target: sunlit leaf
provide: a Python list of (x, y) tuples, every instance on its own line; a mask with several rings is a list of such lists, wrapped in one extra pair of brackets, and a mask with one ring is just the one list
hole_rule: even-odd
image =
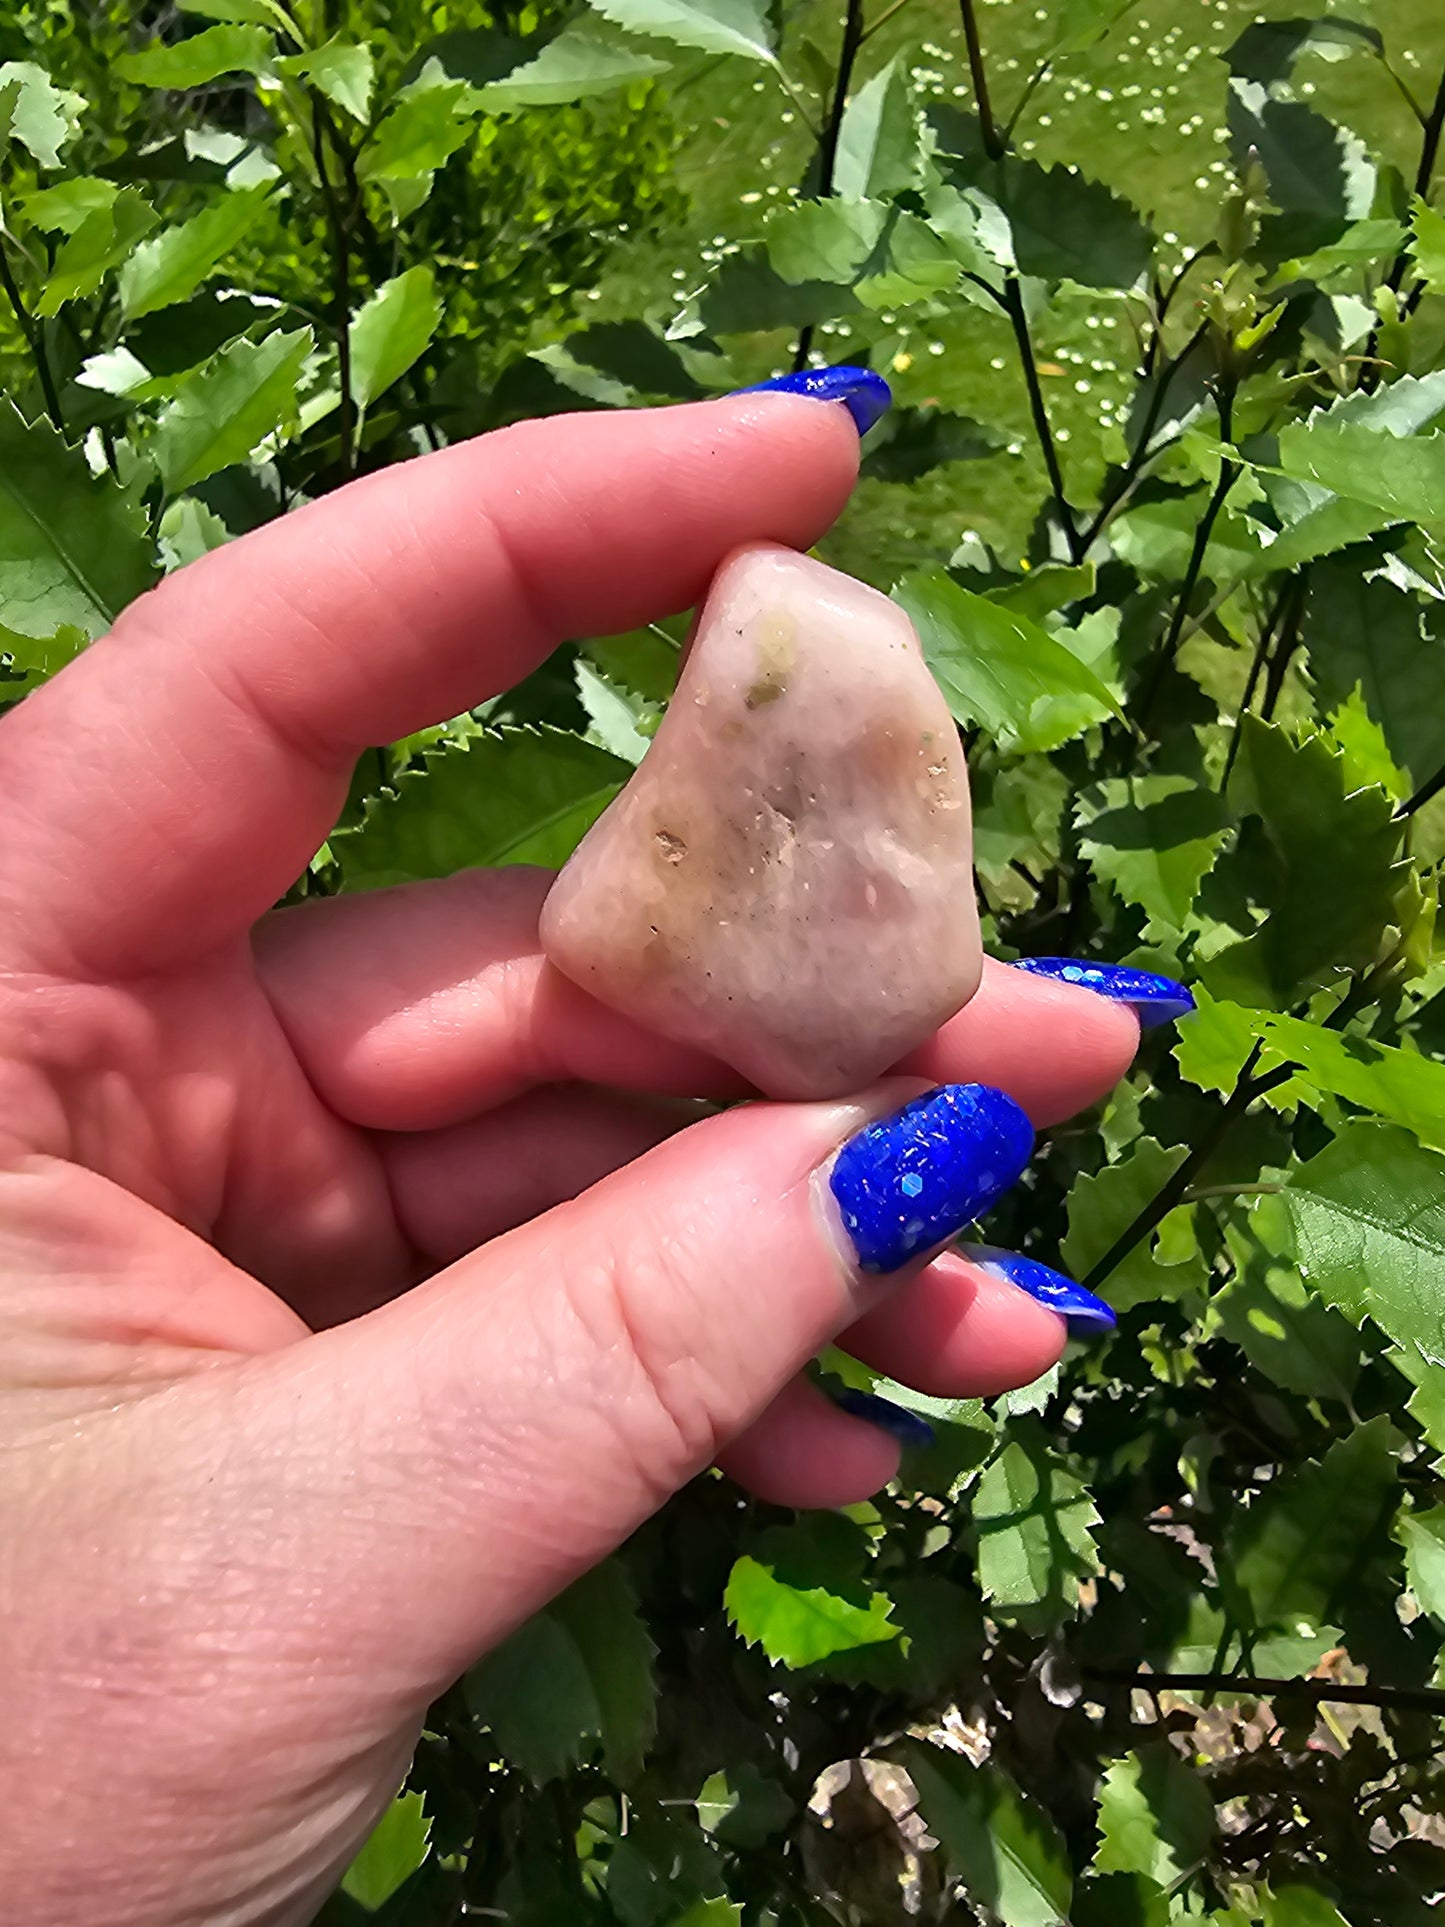
[(730, 1620), (744, 1642), (759, 1645), (773, 1662), (796, 1669), (851, 1648), (898, 1638), (889, 1597), (873, 1585), (866, 1573), (866, 1543), (857, 1528), (837, 1514), (805, 1514), (794, 1526), (773, 1528), (762, 1534), (736, 1562), (728, 1580), (724, 1602)]
[(1214, 1799), (1206, 1781), (1189, 1769), (1166, 1742), (1145, 1747), (1116, 1762), (1105, 1772), (1099, 1803), (1100, 1846), (1094, 1863), (1098, 1870), (1140, 1873), (1161, 1887), (1172, 1887), (1192, 1872), (1206, 1857), (1215, 1833)]
[(120, 78), (153, 87), (178, 91), (201, 86), (228, 72), (258, 74), (265, 70), (275, 49), (272, 33), (261, 25), (221, 24), (169, 45), (154, 44), (142, 50), (121, 55), (114, 64)]
[(1013, 1425), (1003, 1449), (983, 1472), (972, 1492), (971, 1513), (978, 1539), (978, 1574), (983, 1597), (998, 1611), (1037, 1610), (1049, 1617), (1063, 1616), (1075, 1605), (1080, 1580), (1098, 1568), (1092, 1529), (1100, 1518), (1077, 1475), (1049, 1448), (1031, 1422)]
[(431, 267), (418, 264), (384, 284), (367, 300), (353, 319), (350, 327), (351, 391), (358, 408), (364, 410), (412, 366), (429, 345), (440, 322), (442, 312)]
[(55, 315), (66, 302), (91, 295), (109, 271), (127, 259), (140, 241), (157, 224), (153, 208), (135, 188), (122, 188), (108, 205), (97, 205), (78, 225), (60, 248), (36, 311), (43, 316)]
[(271, 196), (271, 184), (263, 183), (248, 189), (229, 191), (218, 201), (186, 221), (167, 228), (142, 243), (127, 260), (119, 278), (122, 310), (131, 319), (187, 299), (250, 230)]
[(394, 1800), (346, 1872), (341, 1891), (369, 1912), (378, 1911), (426, 1859), (431, 1828), (419, 1793), (402, 1793)]
[(85, 103), (82, 96), (56, 85), (44, 68), (31, 61), (11, 61), (0, 64), (0, 141), (8, 137), (20, 143), (41, 167), (49, 169), (59, 165), (61, 151), (77, 133)]
[(1417, 197), (1413, 204), (1411, 225), (1412, 241), (1411, 251), (1417, 273), (1432, 293), (1445, 294), (1445, 215)]
[(533, 60), (479, 89), (478, 101), (491, 111), (517, 110), (529, 107), (559, 105), (615, 90), (666, 71), (668, 63), (636, 47), (605, 38), (584, 23), (573, 23), (543, 48)]
[(276, 71), (303, 79), (357, 120), (365, 122), (368, 118), (375, 75), (374, 55), (369, 47), (337, 35), (315, 50), (279, 58), (274, 63)]
[(242, 461), (259, 442), (294, 418), (297, 404), (297, 381), (314, 341), (310, 329), (274, 333), (259, 342), (237, 339), (186, 378), (160, 417), (151, 448), (168, 494), (178, 494), (234, 462)]
[(840, 127), (832, 180), (833, 193), (843, 198), (857, 200), (892, 195), (914, 184), (919, 170), (919, 141), (916, 117), (909, 92), (906, 63), (901, 53), (871, 77), (848, 103)]
[(714, 54), (737, 54), (753, 60), (774, 63), (773, 33), (766, 8), (759, 0), (589, 0), (595, 11), (628, 31), (669, 40), (678, 45)]
[(905, 1753), (909, 1775), (918, 1789), (920, 1810), (930, 1830), (942, 1841), (952, 1875), (959, 1880), (969, 1898), (1012, 1927), (1067, 1927), (1072, 1887), (1070, 1861), (1063, 1841), (1046, 1811), (1024, 1795), (998, 1766), (977, 1766), (957, 1754), (914, 1743)]

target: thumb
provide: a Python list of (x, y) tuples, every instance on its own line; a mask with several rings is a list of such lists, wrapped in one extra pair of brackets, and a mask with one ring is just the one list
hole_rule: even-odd
[(284, 1437), (297, 1488), (276, 1512), (326, 1607), (327, 1625), (359, 1660), (369, 1646), (394, 1674), (399, 1627), (421, 1692), (429, 1694), (615, 1546), (757, 1418), (812, 1354), (908, 1277), (1017, 1179), (1033, 1146), (1025, 1114), (998, 1090), (962, 1084), (899, 1103), (899, 1089), (846, 1103), (742, 1106), (694, 1125), (569, 1203), (500, 1238), (383, 1309), (255, 1364), (259, 1431)]

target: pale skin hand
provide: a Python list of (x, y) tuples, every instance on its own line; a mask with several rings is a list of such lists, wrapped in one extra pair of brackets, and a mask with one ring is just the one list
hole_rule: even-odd
[[(640, 415), (552, 420), (465, 445), (360, 483), (181, 572), (0, 727), (0, 1671), (0, 1894), (22, 1927), (305, 1922), (400, 1782), (428, 1699), (711, 1461), (783, 1503), (840, 1504), (890, 1477), (897, 1447), (825, 1403), (796, 1374), (838, 1332), (861, 1358), (926, 1390), (963, 1396), (1027, 1381), (1054, 1361), (1064, 1334), (1051, 1312), (953, 1257), (890, 1284), (853, 1275), (810, 1204), (809, 1174), (889, 1093), (830, 1105), (742, 1106), (680, 1130), (679, 1096), (735, 1094), (727, 1074), (607, 1013), (552, 974), (536, 947), (539, 872), (488, 873), (268, 915), (334, 822), (357, 752), (472, 706), (526, 673), (562, 636), (615, 632), (695, 602), (721, 557), (747, 539), (810, 545), (836, 516), (855, 478), (857, 442), (843, 408), (769, 394)], [(975, 1002), (902, 1068), (914, 1079), (1000, 1083), (1046, 1123), (1095, 1101), (1126, 1067), (1138, 1034), (1126, 1008), (993, 965)]]

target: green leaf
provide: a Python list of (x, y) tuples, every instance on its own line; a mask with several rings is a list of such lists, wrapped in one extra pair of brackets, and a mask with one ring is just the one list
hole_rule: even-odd
[(951, 1874), (961, 1883), (969, 1899), (1012, 1927), (1067, 1927), (1072, 1891), (1071, 1865), (1064, 1843), (1047, 1812), (1026, 1797), (997, 1766), (976, 1766), (960, 1755), (913, 1743), (906, 1748), (906, 1768), (919, 1794), (919, 1809), (929, 1828), (943, 1844)]
[(466, 1696), (473, 1713), (491, 1729), (504, 1754), (541, 1786), (591, 1755), (599, 1741), (608, 1775), (619, 1782), (637, 1773), (656, 1727), (655, 1647), (639, 1613), (634, 1591), (623, 1564), (615, 1557), (594, 1568), (508, 1638), (466, 1676)]
[(1405, 438), (1384, 437), (1359, 424), (1314, 417), (1309, 423), (1288, 423), (1279, 436), (1279, 468), (1285, 474), (1382, 511), (1393, 520), (1430, 521), (1445, 519), (1445, 432)]
[[(980, 725), (1010, 751), (1051, 750), (1119, 708), (1108, 690), (1061, 642), (1027, 618), (958, 586), (942, 569), (910, 575), (894, 591), (894, 597), (914, 622), (927, 660), (958, 722)], [(1061, 708), (1055, 701), (1062, 696), (1070, 700)]]
[(370, 1912), (377, 1912), (427, 1858), (430, 1828), (420, 1793), (404, 1792), (394, 1800), (346, 1872), (341, 1884), (343, 1893)]
[(599, 323), (568, 337), (564, 347), (572, 361), (593, 370), (643, 396), (685, 400), (703, 399), (709, 391), (691, 374), (680, 353), (642, 321)]
[(1338, 1622), (1339, 1613), (1364, 1578), (1388, 1555), (1391, 1525), (1401, 1497), (1396, 1456), (1400, 1442), (1387, 1417), (1378, 1416), (1336, 1440), (1320, 1460), (1278, 1475), (1250, 1505), (1231, 1514), (1228, 1532), (1229, 1593), (1248, 1613), (1248, 1623), (1258, 1629)]
[(857, 1527), (837, 1513), (805, 1514), (796, 1525), (767, 1529), (733, 1565), (723, 1601), (731, 1624), (748, 1645), (758, 1644), (773, 1663), (797, 1669), (851, 1648), (896, 1639), (901, 1629), (893, 1622), (891, 1600), (866, 1579), (867, 1543)]
[(1147, 269), (1152, 251), (1152, 238), (1138, 212), (1106, 187), (1065, 166), (1045, 168), (1035, 163), (1010, 160), (1001, 166), (995, 185), (985, 181), (1010, 225), (1014, 263), (1020, 274), (1052, 281), (1066, 279), (1089, 288), (1130, 288)]
[(584, 23), (570, 25), (531, 60), (505, 77), (481, 87), (477, 96), (479, 103), (491, 111), (515, 110), (535, 106), (558, 105), (605, 93), (666, 71), (669, 64), (635, 47), (607, 39)]
[[(1121, 1159), (1074, 1181), (1068, 1200), (1069, 1229), (1060, 1247), (1066, 1266), (1077, 1276), (1089, 1272), (1153, 1198), (1186, 1155), (1186, 1146), (1163, 1147), (1149, 1136), (1136, 1139)], [(1111, 1271), (1102, 1289), (1118, 1312), (1161, 1300), (1178, 1299), (1205, 1286), (1207, 1274), (1190, 1229), (1190, 1206), (1176, 1206), (1149, 1237), (1144, 1239)]]
[(168, 571), (184, 566), (203, 555), (223, 546), (231, 539), (229, 530), (217, 515), (194, 497), (180, 497), (168, 505), (161, 519), (158, 532), (161, 554)]
[(727, 258), (716, 277), (697, 299), (697, 318), (701, 328), (711, 335), (801, 327), (857, 312), (862, 305), (850, 286), (822, 280), (790, 285), (771, 264), (761, 243), (752, 243)]
[(861, 471), (869, 479), (896, 484), (909, 484), (951, 462), (981, 460), (994, 453), (1005, 439), (1000, 432), (968, 417), (934, 406), (910, 408), (894, 406), (870, 435)]
[(1402, 876), (1395, 861), (1400, 839), (1390, 796), (1380, 789), (1357, 789), (1344, 753), (1317, 732), (1295, 737), (1281, 727), (1246, 716), (1229, 798), (1247, 822), (1236, 849), (1219, 859), (1213, 875), (1244, 891), (1266, 918), (1254, 933), (1220, 951), (1205, 967), (1205, 980), (1212, 993), (1246, 1004), (1284, 1007), (1306, 990), (1331, 980), (1339, 967), (1373, 962), (1381, 935), (1390, 922)]
[(668, 1927), (740, 1927), (744, 1917), (742, 1905), (720, 1898), (713, 1898), (700, 1901), (672, 1920)]
[(0, 140), (8, 136), (23, 145), (40, 167), (50, 169), (59, 165), (60, 152), (78, 132), (80, 115), (86, 104), (81, 95), (56, 86), (45, 69), (30, 61), (10, 61), (0, 65)]
[(574, 735), (551, 727), (490, 730), (463, 744), (429, 751), (420, 770), (403, 773), (392, 794), (369, 801), (360, 827), (335, 835), (330, 843), (346, 890), (370, 889), (415, 879), (448, 875), (464, 867), (528, 863), (559, 866), (630, 775), (632, 766)]
[(1351, 1404), (1362, 1364), (1359, 1338), (1347, 1320), (1318, 1296), (1300, 1276), (1288, 1208), (1280, 1196), (1261, 1196), (1246, 1219), (1231, 1217), (1225, 1236), (1235, 1265), (1235, 1277), (1211, 1302), (1226, 1337), (1243, 1351), (1252, 1366), (1275, 1385), (1306, 1396)]
[(1445, 1064), (1411, 1049), (1388, 1045), (1285, 1014), (1250, 1012), (1252, 1032), (1270, 1048), (1260, 1060), (1262, 1069), (1287, 1060), (1298, 1064), (1310, 1084), (1410, 1130), (1427, 1147), (1445, 1151)]
[(140, 239), (156, 224), (156, 213), (135, 188), (122, 188), (108, 206), (98, 206), (82, 220), (60, 249), (36, 310), (42, 317), (54, 316), (67, 301), (93, 294), (107, 272), (125, 260)]
[(1136, 0), (1063, 0), (1051, 10), (1050, 20), (1055, 36), (1047, 50), (1049, 61), (1056, 61), (1088, 49), (1102, 39), (1130, 10)]
[(435, 84), (415, 84), (398, 98), (360, 154), (356, 170), (362, 180), (384, 182), (426, 182), (471, 135), (473, 118), (482, 104), (480, 93), (464, 81), (439, 79)]
[(1354, 20), (1299, 17), (1275, 20), (1258, 19), (1247, 26), (1223, 55), (1233, 75), (1267, 86), (1288, 79), (1297, 60), (1307, 53), (1328, 61), (1341, 60), (1358, 51), (1383, 54), (1383, 40), (1377, 29)]
[(796, 1815), (796, 1804), (776, 1780), (765, 1775), (746, 1760), (710, 1775), (701, 1790), (696, 1801), (699, 1826), (729, 1847), (758, 1848), (785, 1829)]
[(1112, 886), (1122, 900), (1143, 910), (1160, 932), (1182, 931), (1203, 878), (1211, 868), (1227, 834), (1231, 814), (1218, 794), (1179, 775), (1109, 779), (1083, 794), (1076, 811), (1082, 850), (1096, 875)]
[(277, 59), (274, 63), (277, 72), (306, 80), (324, 96), (363, 124), (368, 119), (375, 76), (375, 60), (370, 48), (336, 35), (314, 50)]
[(442, 311), (431, 267), (418, 264), (385, 283), (365, 303), (350, 324), (351, 392), (358, 408), (364, 410), (411, 367), (430, 344), (439, 325)]
[(23, 197), (18, 204), (26, 219), (34, 226), (48, 232), (74, 233), (89, 214), (112, 207), (120, 190), (116, 181), (90, 176), (77, 176)]
[(1429, 1510), (1414, 1511), (1402, 1514), (1398, 1522), (1399, 1537), (1405, 1552), (1407, 1582), (1423, 1610), (1445, 1625), (1445, 1506)]
[(1439, 1282), (1445, 1274), (1445, 1158), (1420, 1147), (1404, 1130), (1391, 1126), (1357, 1120), (1341, 1131), (1331, 1144), (1293, 1173), (1282, 1195), (1292, 1221), (1302, 1272), (1314, 1290), (1358, 1324), (1368, 1315), (1400, 1346), (1437, 1364), (1445, 1360), (1445, 1295)]
[(1169, 1927), (1171, 1912), (1168, 1897), (1151, 1882), (1138, 1875), (1115, 1873), (1085, 1879), (1076, 1890), (1069, 1927)]
[[(56, 673), (84, 650), (89, 639), (83, 630), (72, 624), (61, 625), (51, 636), (32, 638), (0, 625), (0, 663), (22, 681), (26, 688), (34, 687)], [(0, 691), (7, 700), (17, 692), (12, 677), (0, 676)], [(0, 557), (0, 612), (4, 609), (3, 593), (4, 565)]]
[(908, 86), (907, 63), (900, 52), (848, 101), (839, 131), (832, 181), (832, 193), (848, 201), (888, 197), (914, 185), (919, 170), (920, 152), (917, 121)]
[(1094, 1865), (1100, 1870), (1142, 1874), (1162, 1887), (1171, 1887), (1188, 1876), (1207, 1857), (1215, 1832), (1214, 1799), (1206, 1782), (1183, 1763), (1167, 1741), (1144, 1747), (1110, 1766), (1104, 1775), (1098, 1813), (1101, 1843)]
[(122, 609), (150, 586), (156, 572), (142, 512), (110, 477), (93, 479), (81, 450), (69, 448), (46, 421), (28, 425), (8, 399), (0, 399), (0, 622), (8, 629), (34, 639), (51, 638), (68, 626), (93, 639), (108, 629)]
[(1269, 201), (1277, 211), (1261, 225), (1260, 250), (1272, 262), (1318, 249), (1339, 239), (1352, 223), (1371, 215), (1377, 173), (1359, 140), (1300, 102), (1275, 99), (1257, 81), (1236, 77), (1229, 82), (1228, 125), (1235, 164), (1242, 174), (1261, 166), (1268, 182)]
[(295, 24), (276, 0), (177, 0), (178, 12), (233, 23), (271, 25), (295, 38)]
[(262, 183), (247, 189), (229, 191), (222, 199), (186, 221), (167, 228), (138, 247), (123, 268), (118, 282), (123, 311), (129, 320), (188, 299), (250, 229), (271, 197), (271, 183)]
[(1313, 1888), (1293, 1884), (1260, 1895), (1261, 1927), (1349, 1927), (1349, 1923), (1325, 1895)]
[(978, 1569), (981, 1591), (997, 1612), (1040, 1608), (1048, 1617), (1060, 1617), (1077, 1605), (1079, 1580), (1098, 1569), (1092, 1530), (1100, 1518), (1080, 1480), (1048, 1447), (1040, 1430), (1027, 1421), (1011, 1425), (1003, 1448), (983, 1472), (972, 1493), (971, 1512), (978, 1539)]
[(121, 54), (113, 65), (120, 78), (156, 88), (183, 90), (203, 85), (228, 72), (258, 74), (266, 70), (275, 49), (271, 32), (265, 26), (222, 24), (170, 45), (154, 45), (141, 51)]
[(168, 495), (178, 494), (220, 470), (245, 459), (262, 439), (296, 418), (296, 389), (302, 366), (314, 343), (310, 328), (270, 334), (258, 343), (238, 338), (184, 379), (159, 419), (151, 448)]
[(1412, 241), (1411, 253), (1417, 273), (1432, 294), (1445, 294), (1445, 216), (1417, 196), (1412, 203), (1411, 233)]
[(813, 281), (833, 281), (852, 285), (874, 254), (891, 214), (885, 203), (870, 201), (848, 201), (834, 198), (797, 203), (769, 221), (763, 236), (771, 265), (784, 281), (794, 284)]
[(774, 65), (773, 34), (766, 7), (761, 0), (589, 0), (594, 10), (625, 30), (668, 40), (675, 44), (713, 54), (735, 54)]

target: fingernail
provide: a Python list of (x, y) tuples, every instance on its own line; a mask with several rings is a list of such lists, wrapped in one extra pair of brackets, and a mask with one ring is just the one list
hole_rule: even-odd
[(882, 376), (867, 368), (846, 366), (804, 370), (741, 389), (738, 393), (778, 392), (799, 394), (830, 402), (840, 402), (848, 409), (860, 437), (878, 421), (891, 405), (893, 394)]
[(1061, 957), (1026, 957), (1013, 960), (1013, 967), (1035, 975), (1076, 984), (1110, 1000), (1132, 1005), (1143, 1028), (1151, 1028), (1187, 1015), (1195, 1009), (1195, 997), (1186, 985), (1162, 975), (1122, 966), (1089, 963)]
[(831, 1394), (832, 1401), (837, 1408), (869, 1423), (888, 1434), (905, 1447), (921, 1448), (932, 1444), (935, 1439), (934, 1429), (925, 1419), (904, 1407), (877, 1395), (854, 1389), (845, 1389)]
[(1115, 1327), (1117, 1320), (1111, 1306), (1066, 1275), (1028, 1256), (984, 1245), (963, 1246), (964, 1255), (987, 1270), (1001, 1277), (1064, 1318), (1072, 1336), (1092, 1336)]
[(942, 1086), (863, 1128), (839, 1149), (828, 1177), (829, 1187), (862, 1271), (891, 1273), (919, 1254), (941, 1245), (988, 1209), (1021, 1176), (1033, 1149), (1034, 1133), (1025, 1112), (1002, 1091), (977, 1083)]

